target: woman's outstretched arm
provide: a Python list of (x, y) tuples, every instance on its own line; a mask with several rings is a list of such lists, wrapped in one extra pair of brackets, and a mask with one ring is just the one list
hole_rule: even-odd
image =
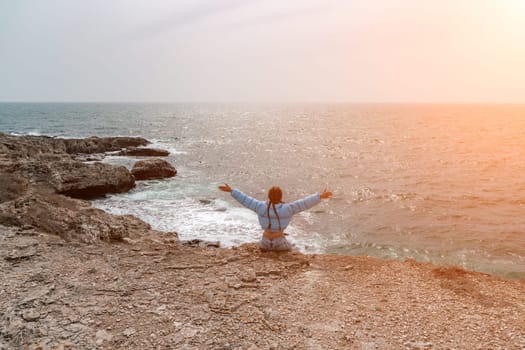
[(218, 187), (222, 191), (231, 193), (231, 194), (238, 202), (244, 206), (249, 209), (257, 212), (261, 207), (264, 207), (264, 202), (255, 199), (237, 189), (233, 189), (227, 184), (225, 184)]
[(332, 192), (324, 190), (323, 192), (314, 194), (304, 198), (295, 201), (290, 203), (292, 209), (294, 215), (300, 212), (311, 208), (321, 202), (321, 199), (327, 199), (332, 196)]

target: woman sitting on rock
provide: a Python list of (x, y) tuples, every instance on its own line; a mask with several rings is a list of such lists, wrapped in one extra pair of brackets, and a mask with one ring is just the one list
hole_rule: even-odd
[(325, 190), (321, 194), (317, 193), (296, 201), (289, 203), (289, 204), (282, 202), (282, 190), (278, 187), (272, 187), (268, 192), (268, 200), (263, 202), (255, 199), (237, 189), (233, 189), (226, 184), (218, 187), (225, 192), (229, 192), (239, 203), (257, 213), (259, 222), (264, 232), (260, 244), (260, 248), (264, 251), (268, 250), (281, 251), (291, 250), (292, 246), (285, 236), (284, 231), (288, 225), (293, 215), (311, 208), (317, 204), (320, 203), (321, 199), (326, 199), (331, 197), (332, 193)]

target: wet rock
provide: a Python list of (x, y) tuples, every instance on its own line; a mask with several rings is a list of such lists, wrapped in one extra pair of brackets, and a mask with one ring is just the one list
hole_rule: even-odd
[(176, 170), (171, 164), (164, 160), (156, 158), (151, 159), (142, 160), (135, 163), (133, 167), (131, 172), (136, 180), (142, 180), (159, 179), (172, 177), (178, 174)]
[(130, 147), (123, 150), (116, 154), (116, 155), (123, 156), (131, 156), (150, 157), (152, 156), (157, 157), (161, 157), (168, 156), (170, 153), (167, 151), (162, 149), (150, 148), (146, 148)]

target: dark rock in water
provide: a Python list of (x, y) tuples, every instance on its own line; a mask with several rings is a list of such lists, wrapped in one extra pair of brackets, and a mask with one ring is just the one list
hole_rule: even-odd
[(168, 151), (160, 149), (150, 148), (145, 148), (129, 147), (125, 149), (116, 154), (116, 155), (123, 156), (143, 156), (147, 157), (152, 156), (167, 156), (170, 154)]
[(164, 160), (156, 158), (151, 159), (142, 160), (135, 163), (133, 167), (131, 172), (136, 180), (142, 180), (159, 179), (171, 177), (175, 176), (177, 173), (176, 169), (169, 163)]
[(75, 161), (61, 161), (49, 163), (47, 162), (32, 161), (19, 163), (17, 167), (18, 172), (23, 176), (30, 179), (34, 183), (51, 187), (58, 193), (64, 194), (76, 198), (88, 199), (102, 197), (108, 193), (120, 193), (125, 192), (134, 187), (135, 181), (133, 177), (126, 167), (100, 163), (87, 164)]

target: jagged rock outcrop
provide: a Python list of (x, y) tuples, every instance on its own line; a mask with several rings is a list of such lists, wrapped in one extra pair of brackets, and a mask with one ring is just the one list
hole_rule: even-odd
[(89, 164), (75, 160), (71, 155), (86, 154), (97, 154), (101, 152), (116, 151), (124, 147), (135, 147), (150, 143), (142, 138), (120, 137), (103, 138), (93, 137), (82, 139), (63, 139), (44, 136), (15, 136), (0, 133), (0, 172), (10, 173), (28, 180), (33, 184), (48, 186), (59, 193), (78, 198), (89, 199), (103, 196), (107, 193), (120, 193), (125, 192), (134, 187), (134, 178), (125, 167), (101, 163), (95, 163)]
[(159, 179), (172, 177), (176, 175), (177, 171), (170, 163), (164, 160), (156, 158), (139, 161), (135, 163), (133, 167), (131, 172), (136, 180), (142, 180)]
[(89, 202), (71, 198), (58, 194), (53, 193), (45, 189), (32, 187), (22, 195), (14, 199), (0, 204), (0, 224), (7, 226), (30, 227), (45, 232), (58, 235), (67, 240), (77, 240), (88, 243), (94, 243), (100, 240), (120, 240), (126, 237), (142, 235), (151, 228), (148, 224), (130, 215), (122, 216), (113, 215), (92, 207)]
[[(66, 239), (92, 243), (102, 240), (120, 240), (127, 237), (140, 236), (150, 231), (150, 226), (142, 221), (132, 216), (116, 216), (92, 207), (89, 202), (75, 198), (89, 199), (103, 196), (107, 193), (118, 193), (127, 191), (135, 185), (135, 178), (126, 167), (97, 162), (87, 163), (76, 160), (79, 155), (97, 155), (127, 147), (142, 146), (150, 142), (141, 138), (116, 137), (112, 138), (62, 139), (43, 136), (16, 136), (0, 133), (0, 224), (15, 227), (33, 229), (58, 235)], [(158, 170), (165, 176), (168, 170), (170, 166)]]
[(151, 148), (129, 147), (119, 152), (117, 155), (124, 156), (130, 156), (151, 157), (151, 156), (158, 157), (162, 157), (167, 156), (170, 154), (168, 151), (161, 149)]
[(55, 160), (59, 159), (70, 158), (66, 151), (66, 146), (62, 139), (57, 139), (45, 136), (16, 136), (0, 133), (0, 153), (6, 161), (8, 159), (12, 161), (17, 160), (30, 159)]
[(147, 139), (136, 137), (92, 137), (80, 139), (65, 139), (46, 136), (17, 136), (0, 133), (0, 152), (8, 155), (12, 158), (39, 158), (42, 156), (49, 157), (49, 155), (54, 155), (62, 158), (67, 155), (103, 153), (108, 152), (118, 151), (125, 148), (144, 146), (150, 143)]
[(79, 153), (84, 154), (102, 153), (107, 152), (118, 151), (124, 148), (133, 147), (144, 146), (150, 143), (149, 141), (143, 138), (137, 137), (88, 137), (90, 138), (76, 139), (63, 139), (66, 148), (66, 152), (70, 154), (75, 154)]
[(76, 198), (89, 199), (101, 197), (108, 193), (123, 193), (134, 187), (135, 183), (135, 179), (125, 166), (118, 166), (102, 163), (95, 163), (89, 164), (76, 161), (65, 160), (53, 162), (30, 161), (19, 163), (16, 168), (18, 173), (24, 177), (29, 179), (36, 184), (48, 186), (52, 188), (58, 193), (64, 194)]

